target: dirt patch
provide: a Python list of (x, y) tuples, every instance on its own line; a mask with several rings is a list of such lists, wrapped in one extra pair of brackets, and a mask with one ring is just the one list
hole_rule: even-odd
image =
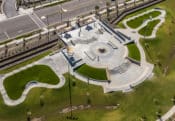
[(46, 121), (44, 117), (35, 117), (34, 119), (33, 117), (31, 121)]
[(72, 106), (72, 108), (71, 107), (67, 107), (61, 110), (60, 113), (67, 113), (71, 112), (71, 109), (72, 111), (77, 110), (83, 110), (93, 108), (102, 108), (108, 110), (114, 110), (118, 108), (119, 107), (119, 103), (118, 105), (112, 106), (96, 106), (86, 105)]

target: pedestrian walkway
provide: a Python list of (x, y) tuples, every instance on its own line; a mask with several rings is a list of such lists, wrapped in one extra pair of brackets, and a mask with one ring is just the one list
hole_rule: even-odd
[(175, 114), (175, 106), (173, 106), (168, 112), (161, 117), (162, 118), (155, 121), (166, 121), (170, 118)]
[[(41, 88), (56, 89), (63, 87), (65, 83), (65, 79), (63, 75), (62, 75), (66, 70), (62, 68), (60, 70), (54, 65), (57, 65), (54, 61), (52, 57), (50, 56), (48, 56), (44, 58), (43, 59), (33, 63), (26, 66), (13, 71), (4, 75), (0, 75), (0, 93), (2, 94), (2, 98), (3, 98), (5, 104), (9, 106), (15, 106), (21, 103), (26, 99), (27, 95), (31, 89), (36, 88)], [(10, 99), (7, 93), (3, 84), (3, 82), (5, 79), (6, 78), (17, 73), (23, 71), (21, 70), (25, 70), (35, 65), (46, 65), (50, 67), (56, 74), (59, 77), (60, 81), (58, 84), (54, 85), (43, 83), (38, 82), (34, 84), (30, 85), (26, 88), (25, 89), (22, 94), (22, 95), (19, 99), (15, 100)], [(58, 58), (61, 57), (59, 52), (58, 54), (57, 52), (57, 56)], [(67, 68), (67, 64), (66, 66), (63, 66)], [(64, 72), (62, 71), (65, 70)]]
[[(95, 22), (82, 27), (81, 26), (81, 30), (79, 29), (73, 30), (67, 33), (68, 34), (72, 36), (69, 38), (65, 38), (65, 36), (63, 33), (62, 39), (65, 43), (71, 47), (71, 53), (72, 53), (78, 57), (78, 56), (88, 65), (95, 68), (105, 68), (108, 70), (112, 70), (118, 67), (121, 67), (121, 65), (127, 62), (128, 50), (126, 46), (119, 42), (117, 38), (115, 38), (113, 31), (117, 31), (121, 33), (123, 33), (131, 38), (136, 44), (141, 54), (141, 61), (139, 65), (136, 64), (131, 62), (131, 64), (125, 68), (126, 71), (122, 71), (122, 73), (112, 73), (108, 72), (110, 83), (98, 80), (93, 79), (89, 79), (86, 77), (79, 75), (75, 70), (74, 76), (81, 80), (85, 82), (89, 82), (91, 84), (97, 85), (101, 85), (103, 88), (105, 93), (113, 91), (122, 91), (124, 92), (132, 87), (137, 85), (141, 83), (151, 76), (152, 74), (153, 68), (154, 66), (146, 61), (145, 56), (144, 50), (143, 49), (139, 43), (140, 36), (139, 35), (128, 30), (128, 29), (124, 30), (116, 29), (118, 30), (109, 31), (103, 24), (97, 20)], [(113, 43), (117, 48), (118, 49), (113, 49), (109, 44), (109, 43)], [(92, 27), (92, 30), (88, 31), (87, 32), (86, 28), (88, 26)], [(82, 43), (79, 41), (86, 41), (90, 40), (93, 39), (93, 41), (89, 41), (88, 43)], [(99, 52), (99, 51), (101, 48), (105, 50), (104, 54)], [(99, 34), (99, 30), (103, 32)], [(71, 43), (72, 42), (75, 44), (71, 45)]]
[[(165, 21), (166, 11), (161, 9), (155, 8), (156, 9), (152, 9), (137, 15), (124, 20), (123, 23), (125, 27), (131, 31), (136, 32), (141, 38), (152, 39), (150, 38), (155, 38), (156, 36), (156, 34), (159, 28)], [(150, 18), (151, 19), (146, 19), (138, 28), (134, 29), (128, 26), (127, 23), (127, 22), (135, 19), (139, 17), (143, 17), (142, 16), (151, 12), (152, 12), (154, 11), (158, 11), (162, 13), (158, 16), (154, 18), (151, 18), (151, 15)], [(160, 20), (160, 22), (153, 28), (152, 33), (150, 36), (146, 36), (139, 34), (139, 30), (140, 30), (146, 26), (147, 26), (149, 22), (153, 21), (155, 20)]]

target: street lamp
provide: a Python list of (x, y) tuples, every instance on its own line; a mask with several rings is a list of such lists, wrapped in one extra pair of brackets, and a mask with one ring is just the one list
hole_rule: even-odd
[[(61, 24), (62, 22), (63, 15), (62, 14), (67, 12), (67, 10), (65, 8), (64, 10), (61, 3), (60, 7), (60, 11), (59, 12), (61, 16)], [(62, 35), (62, 28), (61, 30), (61, 37)]]
[(49, 26), (49, 24), (48, 15), (44, 16), (42, 16), (41, 19), (42, 20), (46, 21), (47, 26)]
[(43, 16), (42, 15), (41, 20), (45, 20), (44, 21), (46, 20), (48, 32), (48, 43), (50, 39), (49, 36), (49, 19), (48, 14), (47, 16)]
[(63, 15), (62, 14), (67, 12), (69, 10), (67, 10), (62, 7), (62, 3), (60, 6), (60, 12), (59, 12), (61, 15), (61, 24), (62, 22)]
[(69, 118), (68, 116), (69, 119), (73, 119), (72, 106), (72, 97), (71, 88), (70, 75), (70, 67), (68, 62), (68, 80), (69, 94), (69, 101), (71, 110), (71, 114)]

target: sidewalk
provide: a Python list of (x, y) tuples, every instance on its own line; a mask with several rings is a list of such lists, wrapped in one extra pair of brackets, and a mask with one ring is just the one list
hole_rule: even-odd
[[(50, 64), (53, 62), (43, 63), (43, 60), (47, 60), (45, 61), (49, 60), (47, 59), (52, 60), (50, 57), (51, 56), (47, 56), (41, 60), (38, 61), (21, 68), (18, 69), (4, 75), (1, 75), (0, 78), (0, 93), (2, 94), (2, 98), (3, 98), (5, 104), (9, 106), (15, 106), (21, 103), (26, 99), (27, 95), (31, 89), (35, 88), (40, 87), (51, 89), (57, 89), (63, 87), (65, 83), (65, 79), (63, 75), (60, 72), (55, 66), (55, 64)], [(40, 64), (44, 64), (52, 68), (52, 69), (56, 74), (59, 77), (60, 81), (58, 84), (54, 85), (43, 83), (37, 82), (37, 83), (33, 85), (29, 85), (29, 87), (25, 88), (25, 89), (22, 94), (20, 98), (16, 100), (14, 100), (10, 99), (7, 93), (3, 84), (4, 79), (12, 75), (14, 75), (14, 74), (31, 67), (35, 65), (39, 65)]]
[[(129, 18), (123, 21), (124, 26), (131, 31), (133, 31), (137, 33), (141, 38), (152, 39), (150, 38), (155, 38), (156, 36), (156, 34), (159, 28), (165, 21), (166, 11), (164, 10), (152, 9), (150, 10), (145, 12)], [(158, 16), (152, 19), (148, 19), (143, 22), (145, 23), (142, 23), (142, 25), (135, 29), (132, 28), (127, 25), (127, 22), (131, 20), (135, 20), (134, 19), (144, 15), (153, 11), (157, 11), (161, 12), (161, 15)], [(155, 27), (153, 30), (151, 35), (149, 36), (144, 36), (139, 34), (139, 30), (146, 26), (147, 26), (148, 23), (152, 21), (153, 21), (156, 20), (160, 20), (160, 21)]]

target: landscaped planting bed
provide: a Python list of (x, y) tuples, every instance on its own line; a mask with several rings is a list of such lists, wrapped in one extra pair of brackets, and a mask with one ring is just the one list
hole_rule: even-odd
[(107, 80), (107, 78), (106, 69), (101, 69), (92, 67), (85, 64), (83, 65), (77, 69), (76, 68), (76, 72), (88, 78), (90, 78), (98, 80)]
[(34, 66), (22, 71), (15, 74), (6, 78), (4, 81), (4, 86), (7, 92), (8, 96), (12, 99), (18, 99), (21, 95), (26, 87), (27, 84), (32, 81), (35, 82), (40, 82), (50, 84), (55, 84), (59, 83), (59, 79), (55, 73), (54, 73), (50, 67), (43, 65), (37, 65), (35, 66)]
[(140, 53), (138, 47), (137, 48), (136, 44), (132, 43), (130, 44), (127, 45), (127, 46), (129, 53), (128, 58), (129, 56), (132, 60), (133, 59), (137, 61), (140, 61), (141, 57), (140, 58)]
[(144, 27), (139, 30), (139, 34), (143, 35), (144, 36), (151, 36), (153, 31), (156, 26), (160, 21), (159, 19), (157, 20), (150, 21), (145, 27)]
[(146, 20), (154, 18), (160, 15), (162, 13), (158, 11), (153, 11), (151, 12), (150, 12), (146, 14), (145, 14), (142, 16), (140, 16), (134, 19), (127, 22), (127, 25), (132, 28), (135, 29), (142, 25), (144, 22)]

